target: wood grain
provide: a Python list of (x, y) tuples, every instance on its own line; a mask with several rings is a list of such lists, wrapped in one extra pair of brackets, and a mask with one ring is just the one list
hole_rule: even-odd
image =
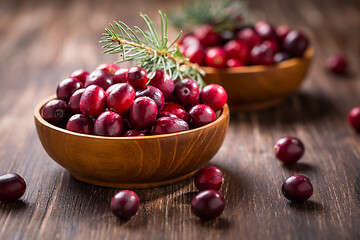
[[(17, 172), (25, 178), (29, 187), (21, 201), (10, 204), (0, 203), (0, 239), (208, 239), (360, 239), (360, 136), (349, 127), (346, 119), (348, 111), (354, 106), (360, 104), (360, 33), (360, 2), (355, 0), (307, 0), (247, 1), (258, 19), (267, 19), (278, 25), (286, 22), (292, 27), (304, 30), (312, 40), (316, 55), (307, 78), (299, 91), (290, 97), (282, 106), (264, 111), (233, 114), (224, 144), (211, 163), (222, 169), (225, 175), (225, 182), (221, 191), (228, 203), (222, 216), (212, 222), (202, 223), (191, 214), (189, 204), (196, 191), (191, 179), (170, 186), (146, 190), (136, 190), (141, 200), (140, 211), (131, 221), (121, 222), (109, 212), (109, 202), (118, 189), (98, 187), (79, 182), (47, 156), (37, 136), (33, 120), (33, 109), (40, 100), (54, 93), (57, 83), (78, 68), (92, 69), (101, 63), (116, 60), (115, 56), (103, 56), (98, 41), (105, 27), (113, 20), (123, 19), (131, 25), (142, 25), (137, 12), (145, 12), (156, 19), (158, 9), (169, 10), (176, 6), (175, 1), (156, 0), (150, 1), (22, 1), (5, 0), (0, 3), (0, 173)], [(283, 180), (294, 173), (302, 173), (312, 179), (315, 189), (312, 200), (300, 205), (291, 204), (281, 195), (280, 188)], [(276, 140), (284, 135), (296, 135), (305, 142), (306, 152), (301, 162), (297, 166), (285, 167), (275, 160), (272, 148)], [(324, 61), (329, 55), (340, 52), (348, 56), (351, 66), (350, 75), (342, 77), (335, 76), (324, 71)]]

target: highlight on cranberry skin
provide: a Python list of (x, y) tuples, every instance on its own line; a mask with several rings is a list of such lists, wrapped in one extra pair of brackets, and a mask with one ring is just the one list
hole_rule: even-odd
[(348, 115), (348, 121), (351, 126), (357, 131), (360, 132), (360, 106), (359, 106), (352, 108)]

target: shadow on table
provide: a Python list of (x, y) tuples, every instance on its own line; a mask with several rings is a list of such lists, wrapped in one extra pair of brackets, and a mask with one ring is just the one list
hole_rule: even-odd
[(296, 172), (296, 173), (300, 172), (305, 173), (313, 172), (316, 173), (318, 169), (319, 168), (315, 165), (307, 163), (296, 163), (292, 164), (282, 164), (282, 168), (291, 172)]
[(321, 212), (324, 210), (324, 206), (321, 204), (317, 202), (315, 202), (311, 200), (307, 200), (307, 201), (300, 203), (289, 202), (288, 204), (292, 210), (299, 212)]
[(12, 211), (12, 212), (16, 212), (23, 211), (29, 208), (30, 204), (20, 199), (13, 202), (9, 202), (5, 203), (6, 202), (0, 202), (0, 212), (4, 213)]

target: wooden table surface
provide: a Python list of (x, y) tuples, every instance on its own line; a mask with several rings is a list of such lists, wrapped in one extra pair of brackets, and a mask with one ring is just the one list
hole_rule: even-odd
[[(223, 215), (214, 221), (203, 223), (191, 214), (189, 204), (196, 191), (191, 179), (166, 187), (136, 191), (141, 199), (140, 211), (129, 221), (123, 222), (114, 217), (109, 210), (110, 198), (119, 190), (94, 186), (79, 182), (70, 176), (68, 172), (51, 160), (42, 147), (37, 136), (33, 120), (33, 109), (40, 100), (54, 93), (58, 82), (77, 68), (94, 69), (99, 63), (115, 61), (117, 57), (102, 55), (98, 41), (105, 27), (113, 20), (124, 20), (132, 26), (142, 24), (137, 12), (144, 12), (157, 19), (157, 9), (166, 11), (176, 6), (174, 1), (157, 0), (109, 1), (24, 1), (2, 0), (0, 7), (0, 173), (17, 172), (27, 180), (28, 188), (21, 201), (9, 204), (0, 203), (0, 239), (193, 239), (360, 239), (360, 134), (355, 133), (347, 124), (347, 112), (360, 103), (360, 2), (344, 0), (295, 1), (283, 0), (272, 1), (258, 0), (249, 0), (249, 7), (259, 19), (267, 19), (277, 25), (285, 22), (294, 28), (302, 29), (310, 36), (316, 51), (316, 56), (305, 82), (299, 91), (290, 97), (284, 105), (261, 112), (233, 113), (225, 142), (211, 163), (223, 170), (226, 179), (221, 191), (226, 199), (227, 205)], [(306, 147), (306, 152), (300, 163), (294, 166), (284, 166), (274, 158), (273, 145), (277, 139), (286, 135), (293, 135), (302, 139)], [(297, 173), (304, 174), (312, 180), (314, 187), (314, 194), (310, 200), (302, 204), (291, 204), (280, 193), (281, 183), (288, 177)], [(324, 61), (329, 55), (341, 52), (347, 55), (351, 65), (351, 73), (345, 77), (338, 77), (324, 71)]]

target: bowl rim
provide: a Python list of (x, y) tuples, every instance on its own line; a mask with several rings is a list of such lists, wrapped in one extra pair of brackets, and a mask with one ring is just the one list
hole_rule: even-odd
[(71, 135), (80, 137), (84, 137), (92, 139), (115, 140), (137, 140), (154, 139), (170, 137), (182, 135), (203, 130), (219, 123), (230, 114), (229, 107), (226, 103), (221, 110), (220, 116), (214, 121), (208, 124), (198, 128), (192, 129), (185, 131), (173, 133), (157, 135), (142, 136), (120, 137), (116, 137), (100, 136), (73, 132), (56, 126), (49, 123), (41, 116), (40, 112), (42, 108), (45, 104), (51, 100), (56, 99), (56, 95), (55, 94), (40, 101), (36, 106), (34, 110), (34, 115), (35, 119), (43, 125), (56, 131)]
[(310, 60), (313, 58), (315, 51), (313, 47), (308, 47), (303, 56), (304, 57), (298, 57), (292, 58), (270, 66), (262, 65), (244, 66), (229, 68), (223, 69), (219, 69), (212, 67), (204, 66), (200, 66), (205, 72), (207, 74), (221, 73), (225, 74), (238, 73), (250, 73), (265, 72), (270, 70), (279, 69), (284, 69), (292, 67), (298, 64), (299, 61), (304, 60)]

